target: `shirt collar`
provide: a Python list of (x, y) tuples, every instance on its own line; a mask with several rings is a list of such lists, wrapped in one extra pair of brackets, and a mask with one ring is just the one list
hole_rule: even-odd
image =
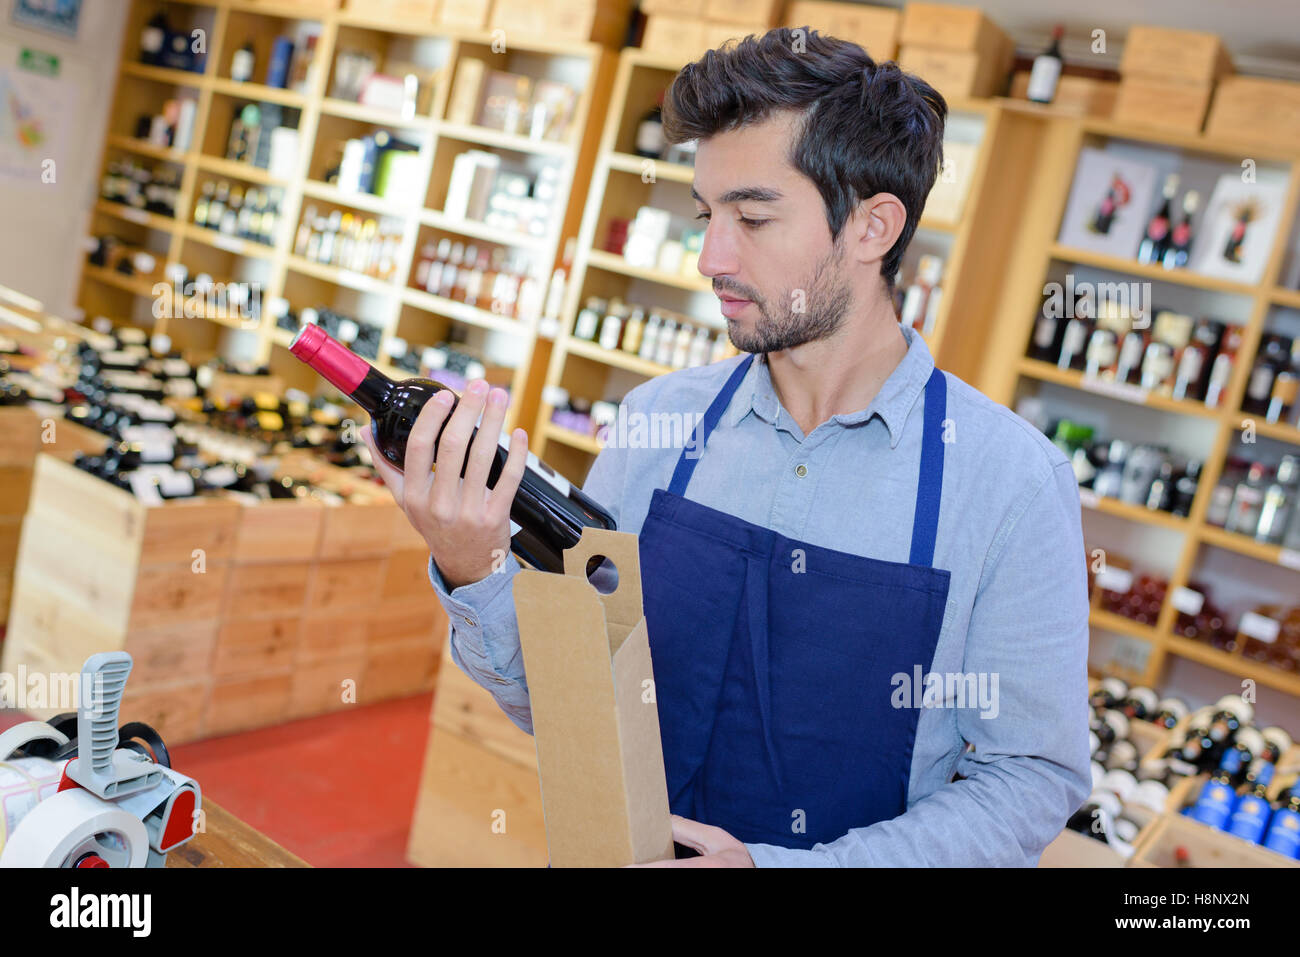
[[(852, 426), (878, 416), (889, 430), (891, 448), (897, 447), (909, 415), (925, 387), (935, 366), (933, 358), (922, 336), (911, 327), (899, 326), (908, 344), (908, 350), (867, 408), (854, 412), (835, 415), (830, 420), (842, 426)], [(782, 407), (773, 387), (765, 355), (760, 355), (751, 365), (730, 406), (726, 421), (731, 426), (738, 425), (750, 412), (777, 428), (790, 419), (789, 413)]]

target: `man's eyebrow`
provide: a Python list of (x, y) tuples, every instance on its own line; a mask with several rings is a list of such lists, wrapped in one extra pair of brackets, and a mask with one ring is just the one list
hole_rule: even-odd
[[(724, 205), (742, 202), (775, 202), (783, 198), (783, 192), (773, 188), (756, 186), (747, 186), (733, 189), (723, 194), (719, 199), (719, 203)], [(699, 202), (704, 203), (705, 201), (699, 194), (693, 184), (690, 191), (692, 198)]]

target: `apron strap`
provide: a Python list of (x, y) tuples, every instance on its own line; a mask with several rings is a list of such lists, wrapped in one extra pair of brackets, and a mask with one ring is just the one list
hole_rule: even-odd
[(936, 366), (925, 387), (924, 420), (918, 486), (909, 564), (930, 567), (933, 562), (941, 499), (944, 459), (943, 425), (946, 415), (946, 377)]
[(668, 490), (673, 495), (685, 497), (686, 490), (696, 465), (703, 452), (709, 436), (729, 404), (741, 381), (752, 364), (755, 354), (750, 353), (736, 367), (723, 387), (710, 405), (702, 421), (697, 424), (693, 446), (696, 451), (694, 456), (686, 455), (690, 445), (684, 448), (679, 456)]

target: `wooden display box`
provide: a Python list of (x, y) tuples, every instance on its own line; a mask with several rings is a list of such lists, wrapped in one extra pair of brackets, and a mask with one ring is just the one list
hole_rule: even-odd
[(796, 0), (787, 7), (784, 23), (790, 27), (808, 26), (833, 37), (854, 42), (862, 46), (877, 62), (895, 59), (898, 46), (898, 37), (902, 15), (897, 9), (862, 4), (824, 0)]
[(993, 96), (1002, 91), (1011, 62), (1012, 49), (1009, 45), (990, 52), (975, 50), (956, 50), (904, 44), (899, 53), (898, 62), (903, 71), (915, 74), (935, 88), (946, 98), (971, 98)]
[(539, 3), (534, 0), (494, 0), (488, 23), (490, 28), (506, 30), (520, 35), (537, 36), (577, 42), (593, 42), (609, 47), (620, 47), (625, 37), (631, 0), (553, 0), (547, 3)]
[(641, 44), (643, 50), (674, 58), (683, 64), (699, 58), (709, 48), (705, 38), (705, 25), (702, 21), (686, 17), (651, 15), (647, 20)]
[(978, 8), (943, 4), (923, 3), (909, 3), (903, 8), (898, 43), (903, 46), (913, 46), (979, 53), (987, 57), (1002, 57), (1012, 48), (1010, 37)]
[(1225, 78), (1217, 85), (1206, 125), (1206, 135), (1225, 140), (1276, 144), (1291, 150), (1300, 150), (1300, 83), (1283, 80), (1234, 76)]
[(224, 499), (178, 500), (147, 508), (126, 492), (49, 455), (40, 455), (18, 557), (13, 621), (2, 667), (77, 672), (85, 658), (97, 651), (125, 649), (137, 662), (125, 695), (126, 716), (154, 725), (168, 742), (179, 743), (432, 689), (447, 620), (427, 579), (428, 550), (394, 504), (325, 506), (309, 501), (286, 500), (247, 505)]
[(1111, 118), (1118, 123), (1186, 133), (1200, 133), (1212, 94), (1212, 87), (1171, 80), (1157, 80), (1125, 76), (1119, 85)]
[[(1130, 866), (1177, 867), (1300, 867), (1300, 862), (1177, 813), (1168, 812), (1161, 815), (1140, 839)], [(1188, 851), (1188, 864), (1180, 865), (1175, 856), (1178, 846)]]
[(440, 0), (346, 0), (345, 9), (377, 19), (423, 21), (430, 22), (436, 19)]
[(1153, 26), (1133, 26), (1126, 38), (1119, 71), (1126, 80), (1130, 78), (1181, 83), (1205, 87), (1212, 86), (1217, 80), (1233, 72), (1233, 64), (1218, 35), (1212, 33), (1182, 30)]
[(437, 19), (439, 23), (448, 26), (474, 30), (483, 28), (487, 23), (492, 0), (442, 0), (438, 10)]
[[(703, 11), (704, 18), (709, 21), (731, 24), (743, 23), (752, 25), (756, 31), (769, 29), (777, 24), (783, 0), (704, 0)], [(700, 8), (697, 2), (696, 11)]]

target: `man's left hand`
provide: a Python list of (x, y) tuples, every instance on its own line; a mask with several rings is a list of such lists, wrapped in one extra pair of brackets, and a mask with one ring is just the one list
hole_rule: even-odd
[(674, 841), (699, 852), (699, 857), (666, 860), (628, 866), (639, 867), (755, 867), (754, 863), (745, 845), (723, 829), (673, 815), (672, 820), (672, 835)]

